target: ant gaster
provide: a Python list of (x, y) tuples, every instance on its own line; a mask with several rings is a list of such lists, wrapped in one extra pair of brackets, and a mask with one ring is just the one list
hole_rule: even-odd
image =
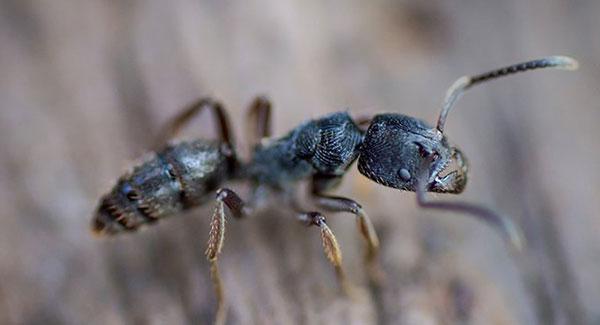
[[(252, 146), (252, 157), (248, 162), (238, 159), (232, 141), (227, 114), (219, 102), (207, 98), (199, 100), (173, 118), (160, 135), (153, 157), (120, 178), (112, 190), (102, 198), (92, 224), (93, 231), (102, 235), (137, 230), (141, 225), (153, 223), (160, 219), (199, 205), (216, 193), (216, 207), (211, 220), (208, 244), (206, 255), (211, 264), (211, 274), (218, 299), (217, 321), (224, 321), (223, 292), (217, 262), (224, 242), (225, 224), (225, 205), (234, 218), (242, 218), (252, 213), (255, 200), (244, 201), (233, 190), (222, 187), (225, 182), (235, 180), (249, 181), (254, 193), (266, 188), (275, 193), (284, 193), (284, 197), (297, 212), (297, 218), (308, 226), (316, 226), (320, 231), (325, 255), (335, 268), (340, 283), (344, 286), (341, 251), (334, 235), (321, 212), (301, 210), (293, 197), (294, 187), (300, 180), (311, 179), (310, 192), (318, 208), (333, 212), (346, 212), (356, 215), (359, 232), (367, 247), (366, 262), (371, 270), (378, 252), (379, 242), (371, 221), (361, 205), (352, 199), (325, 194), (336, 187), (353, 162), (358, 159), (358, 169), (364, 176), (384, 186), (416, 192), (417, 202), (421, 207), (455, 211), (473, 215), (492, 225), (515, 248), (523, 246), (519, 228), (508, 219), (487, 208), (467, 203), (446, 201), (428, 201), (425, 196), (426, 192), (461, 194), (467, 184), (468, 162), (459, 149), (448, 143), (444, 130), (447, 115), (463, 92), (474, 85), (493, 79), (529, 70), (545, 68), (575, 69), (578, 63), (569, 57), (551, 56), (506, 67), (471, 77), (466, 76), (459, 79), (448, 89), (436, 128), (417, 118), (394, 113), (376, 115), (370, 120), (355, 122), (347, 112), (338, 112), (303, 123), (281, 138), (271, 139), (270, 125), (271, 105), (263, 96), (255, 99), (249, 110), (250, 139)], [(212, 112), (218, 127), (218, 139), (186, 141), (173, 144), (169, 143), (192, 118), (206, 108)], [(361, 125), (369, 125), (365, 132)]]

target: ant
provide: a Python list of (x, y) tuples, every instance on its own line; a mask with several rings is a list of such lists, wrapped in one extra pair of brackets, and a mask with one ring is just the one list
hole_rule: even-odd
[[(151, 224), (163, 218), (200, 205), (210, 198), (211, 193), (216, 193), (216, 206), (211, 219), (208, 243), (205, 254), (211, 265), (211, 275), (218, 300), (217, 323), (225, 320), (224, 296), (217, 262), (224, 243), (226, 206), (233, 217), (242, 218), (252, 214), (258, 192), (268, 189), (275, 193), (281, 193), (286, 201), (297, 213), (297, 219), (307, 225), (319, 228), (325, 255), (335, 269), (339, 281), (344, 288), (341, 250), (333, 233), (321, 212), (301, 210), (294, 197), (294, 189), (300, 181), (310, 179), (310, 194), (317, 206), (326, 211), (351, 213), (356, 216), (359, 232), (366, 245), (365, 262), (371, 271), (378, 253), (379, 241), (371, 220), (360, 204), (352, 199), (326, 194), (337, 186), (353, 162), (357, 160), (360, 173), (379, 184), (397, 189), (416, 192), (417, 203), (420, 207), (454, 211), (472, 215), (491, 225), (517, 250), (523, 246), (521, 231), (511, 220), (490, 209), (469, 203), (446, 201), (431, 201), (426, 198), (426, 192), (460, 194), (467, 184), (468, 163), (461, 151), (448, 143), (444, 130), (447, 115), (461, 95), (472, 86), (497, 78), (535, 69), (550, 68), (573, 70), (579, 65), (574, 59), (562, 56), (552, 56), (508, 66), (481, 74), (459, 78), (447, 91), (443, 106), (435, 128), (417, 118), (394, 113), (380, 114), (362, 121), (354, 121), (347, 112), (339, 112), (304, 122), (281, 138), (271, 138), (271, 104), (265, 97), (257, 97), (251, 104), (248, 115), (250, 140), (253, 151), (249, 162), (238, 159), (233, 143), (226, 111), (220, 103), (210, 98), (201, 99), (185, 109), (171, 120), (160, 134), (152, 157), (121, 177), (111, 191), (102, 198), (92, 222), (92, 230), (98, 234), (111, 234), (134, 231), (144, 224)], [(170, 142), (192, 118), (204, 110), (210, 110), (218, 127), (218, 140), (201, 139), (174, 143)], [(249, 181), (254, 195), (248, 203), (232, 190), (221, 186), (226, 182), (236, 180)]]

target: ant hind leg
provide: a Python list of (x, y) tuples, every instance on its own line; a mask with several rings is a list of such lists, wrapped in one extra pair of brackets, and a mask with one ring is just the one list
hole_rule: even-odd
[(171, 119), (160, 132), (154, 144), (154, 149), (157, 151), (163, 148), (167, 143), (170, 140), (177, 136), (181, 131), (191, 120), (205, 109), (211, 110), (214, 120), (214, 121), (218, 128), (218, 139), (227, 145), (232, 146), (232, 138), (229, 123), (229, 119), (225, 110), (221, 104), (211, 98), (206, 97), (198, 100), (182, 110), (182, 111)]

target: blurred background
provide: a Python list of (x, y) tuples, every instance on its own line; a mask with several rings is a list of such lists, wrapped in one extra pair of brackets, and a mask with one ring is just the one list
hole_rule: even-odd
[[(451, 114), (445, 129), (451, 141), (463, 149), (471, 163), (470, 182), (463, 195), (437, 197), (481, 203), (513, 217), (523, 228), (530, 245), (522, 255), (513, 254), (494, 231), (471, 217), (417, 209), (413, 193), (400, 192), (370, 183), (353, 168), (336, 194), (357, 198), (369, 212), (381, 237), (384, 280), (382, 287), (370, 286), (361, 262), (363, 248), (352, 217), (344, 214), (328, 216), (344, 252), (344, 265), (357, 293), (352, 299), (340, 296), (332, 270), (323, 256), (317, 231), (300, 226), (286, 207), (272, 207), (248, 220), (229, 222), (221, 264), (229, 306), (229, 324), (600, 324), (600, 171), (600, 98), (600, 2), (592, 0), (426, 1), (207, 1), (33, 1), (1, 0), (0, 15), (0, 324), (162, 324), (210, 323), (214, 315), (215, 302), (204, 252), (211, 206), (170, 219), (132, 235), (94, 239), (89, 230), (90, 218), (100, 196), (147, 150), (160, 126), (187, 104), (201, 96), (210, 95), (224, 102), (233, 120), (239, 151), (246, 154), (243, 129), (246, 107), (255, 95), (265, 94), (274, 102), (274, 134), (281, 135), (306, 119), (347, 108), (354, 116), (384, 112), (402, 113), (435, 122), (446, 89), (457, 77), (551, 54), (571, 55), (582, 63), (579, 72), (539, 71), (499, 80), (470, 90)], [(211, 136), (210, 116), (201, 116), (188, 131), (191, 136)], [(243, 184), (232, 185), (242, 193), (248, 193)]]

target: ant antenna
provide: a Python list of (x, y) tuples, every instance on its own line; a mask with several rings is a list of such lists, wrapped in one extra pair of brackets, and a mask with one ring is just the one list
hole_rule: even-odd
[(456, 102), (465, 91), (475, 85), (487, 81), (525, 71), (546, 68), (552, 68), (568, 70), (576, 70), (578, 67), (578, 63), (575, 59), (565, 56), (550, 56), (539, 59), (512, 65), (484, 73), (473, 76), (464, 76), (455, 81), (446, 93), (444, 104), (439, 116), (437, 124), (437, 129), (443, 133), (444, 126), (449, 112)]

